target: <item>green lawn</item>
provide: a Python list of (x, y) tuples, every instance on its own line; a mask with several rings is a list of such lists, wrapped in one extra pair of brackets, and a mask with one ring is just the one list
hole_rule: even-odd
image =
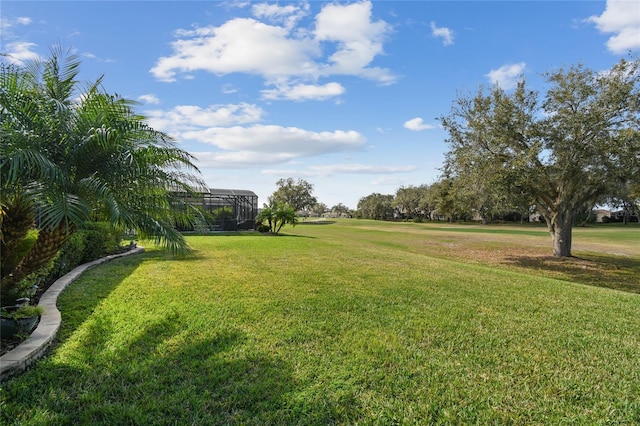
[(549, 257), (552, 242), (543, 227), (505, 226), (483, 227), (342, 220), (329, 223), (305, 222), (277, 237), (249, 234), (187, 237), (196, 252), (185, 260), (151, 248), (144, 254), (117, 260), (89, 271), (62, 294), (59, 304), (64, 319), (58, 342), (50, 355), (25, 374), (2, 385), (0, 423), (11, 424), (438, 424), (640, 424), (640, 241), (640, 228), (607, 226), (575, 229), (573, 259), (559, 260)]

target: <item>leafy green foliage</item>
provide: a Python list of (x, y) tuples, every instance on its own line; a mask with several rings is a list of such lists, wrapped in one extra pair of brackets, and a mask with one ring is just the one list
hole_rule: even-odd
[(270, 205), (287, 204), (293, 208), (296, 212), (310, 208), (317, 202), (316, 198), (312, 195), (313, 189), (313, 185), (303, 179), (299, 179), (295, 182), (293, 178), (279, 179), (276, 184), (278, 187), (276, 191), (268, 199)]
[(297, 222), (296, 212), (292, 207), (284, 203), (279, 203), (273, 204), (269, 205), (265, 205), (257, 217), (258, 228), (267, 229), (269, 233), (277, 234), (285, 224), (290, 224), (294, 226)]
[(432, 215), (435, 210), (435, 200), (434, 193), (432, 186), (424, 185), (416, 186), (401, 187), (397, 190), (394, 198), (392, 204), (398, 211), (403, 218), (414, 219), (431, 219)]
[(486, 95), (482, 88), (474, 97), (458, 97), (450, 114), (440, 119), (449, 136), (450, 150), (446, 158), (445, 176), (451, 179), (457, 194), (463, 187), (473, 196), (464, 196), (479, 214), (489, 213), (515, 199), (515, 206), (534, 205), (546, 222), (553, 241), (553, 253), (557, 256), (571, 256), (572, 229), (575, 213), (586, 206), (592, 206), (613, 190), (619, 182), (637, 182), (640, 173), (640, 61), (623, 60), (605, 72), (592, 71), (580, 65), (547, 73), (546, 78), (550, 86), (543, 98), (536, 92), (529, 90), (523, 79), (512, 94), (494, 86)]
[(264, 207), (258, 215), (256, 219), (257, 223), (257, 229), (265, 232), (269, 232), (273, 234), (278, 234), (284, 225), (289, 224), (295, 227), (298, 222), (298, 220), (295, 209), (286, 203), (273, 203), (270, 205), (264, 205)]
[[(3, 225), (3, 245), (14, 246), (24, 235), (24, 227), (30, 227), (37, 213), (38, 239), (28, 254), (9, 271), (3, 260), (2, 288), (3, 292), (52, 258), (73, 232), (91, 220), (105, 220), (115, 227), (133, 229), (176, 252), (188, 250), (186, 243), (174, 226), (177, 213), (171, 208), (173, 199), (171, 190), (192, 191), (191, 187), (201, 184), (191, 155), (177, 147), (171, 137), (148, 126), (143, 117), (133, 112), (133, 102), (105, 92), (99, 80), (82, 88), (77, 80), (80, 64), (79, 57), (56, 47), (47, 60), (34, 62), (23, 67), (3, 62), (0, 67), (0, 138), (0, 215)], [(32, 218), (24, 223), (14, 220), (17, 215)], [(3, 259), (7, 250), (2, 250)]]
[(120, 248), (121, 236), (121, 232), (111, 227), (109, 223), (87, 222), (81, 230), (75, 232), (61, 249), (58, 254), (53, 260), (45, 275), (44, 282), (50, 282), (64, 275), (80, 265), (113, 253)]
[(317, 202), (311, 207), (311, 211), (316, 214), (315, 215), (319, 217), (323, 215), (324, 213), (328, 211), (328, 207), (325, 203)]
[(339, 216), (341, 215), (345, 215), (347, 216), (351, 214), (350, 209), (342, 203), (339, 203), (331, 207), (331, 212), (334, 213)]
[(396, 212), (393, 205), (394, 195), (385, 195), (377, 193), (374, 193), (364, 197), (359, 200), (357, 208), (357, 214), (359, 218), (382, 220), (386, 220), (393, 219)]

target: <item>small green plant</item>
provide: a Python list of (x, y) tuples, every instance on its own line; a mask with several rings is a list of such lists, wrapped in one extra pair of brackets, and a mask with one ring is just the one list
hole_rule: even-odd
[(272, 202), (269, 206), (265, 204), (262, 210), (258, 215), (256, 219), (258, 224), (258, 228), (262, 233), (266, 229), (273, 234), (278, 234), (285, 224), (291, 224), (294, 228), (298, 221), (295, 210), (289, 204), (283, 203), (276, 203)]
[(10, 309), (4, 308), (0, 309), (0, 316), (7, 318), (10, 318), (15, 320), (25, 318), (30, 318), (36, 316), (40, 316), (43, 312), (43, 308), (39, 306), (29, 305), (19, 306), (17, 309)]

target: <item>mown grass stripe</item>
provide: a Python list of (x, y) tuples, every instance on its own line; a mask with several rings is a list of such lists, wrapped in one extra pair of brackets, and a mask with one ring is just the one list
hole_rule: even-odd
[[(480, 240), (457, 239), (457, 256), (447, 257), (440, 251), (442, 231), (432, 233), (420, 225), (412, 235), (411, 224), (364, 224), (374, 229), (364, 229), (355, 221), (339, 221), (329, 225), (288, 227), (286, 236), (270, 237), (257, 234), (188, 238), (196, 250), (192, 258), (178, 259), (156, 250), (91, 271), (65, 291), (59, 303), (64, 316), (60, 342), (52, 355), (24, 375), (6, 384), (2, 391), (3, 421), (17, 419), (25, 424), (86, 422), (94, 424), (121, 423), (285, 424), (472, 423), (491, 424), (630, 423), (640, 421), (640, 369), (636, 363), (640, 347), (640, 299), (639, 295), (584, 285), (567, 272), (555, 277), (525, 264), (487, 263), (473, 258)], [(597, 241), (613, 249), (628, 249), (624, 242), (608, 241), (604, 235)], [(640, 256), (637, 252), (622, 269), (632, 273)], [(504, 249), (518, 245), (505, 237)], [(635, 285), (630, 273), (627, 284)]]

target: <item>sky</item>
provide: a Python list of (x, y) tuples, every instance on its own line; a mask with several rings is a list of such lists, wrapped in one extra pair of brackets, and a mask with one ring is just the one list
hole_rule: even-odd
[(545, 90), (543, 73), (580, 63), (599, 71), (640, 52), (640, 1), (301, 1), (297, 2), (223, 1), (1, 1), (0, 6), (0, 50), (8, 61), (19, 63), (48, 56), (53, 45), (62, 45), (82, 58), (80, 80), (91, 83), (102, 76), (105, 90), (138, 102), (135, 108), (153, 128), (171, 134), (178, 146), (194, 155), (203, 179), (210, 188), (254, 190), (261, 206), (276, 189), (279, 178), (303, 179), (313, 185), (315, 198), (330, 207), (340, 203), (355, 209), (359, 199), (373, 193), (395, 194), (399, 187), (437, 182), (448, 146), (438, 118), (450, 113), (454, 100), (495, 84), (508, 91), (522, 77), (532, 89)]

